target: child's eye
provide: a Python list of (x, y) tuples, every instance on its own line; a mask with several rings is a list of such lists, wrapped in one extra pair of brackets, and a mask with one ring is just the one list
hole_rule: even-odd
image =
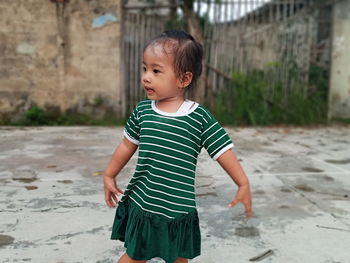
[(146, 71), (146, 67), (144, 65), (142, 68), (143, 71)]
[(156, 69), (155, 69), (152, 71), (156, 74), (162, 72), (160, 70)]

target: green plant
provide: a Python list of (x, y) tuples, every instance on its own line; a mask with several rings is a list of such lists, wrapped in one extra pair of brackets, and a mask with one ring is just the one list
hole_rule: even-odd
[(47, 114), (43, 109), (36, 105), (34, 105), (28, 109), (24, 114), (24, 116), (23, 123), (26, 125), (46, 125), (50, 123), (49, 119)]
[(100, 96), (95, 97), (94, 100), (94, 104), (95, 106), (99, 106), (103, 104), (104, 102), (104, 98), (103, 97), (99, 95)]
[(34, 105), (24, 113), (22, 117), (18, 121), (7, 123), (10, 125), (21, 126), (44, 125), (61, 125), (65, 126), (76, 125), (124, 125), (127, 120), (115, 117), (111, 117), (103, 119), (97, 119), (91, 116), (84, 114), (75, 113), (69, 114), (68, 113), (64, 114), (58, 114), (57, 112), (53, 112), (47, 111), (40, 107), (36, 105)]
[[(311, 93), (305, 94), (304, 90), (300, 83), (293, 81), (300, 72), (296, 64), (292, 62), (288, 64), (289, 68), (287, 79), (281, 80), (277, 68), (279, 63), (273, 63), (269, 69), (265, 71), (259, 70), (253, 70), (247, 73), (234, 72), (232, 75), (232, 80), (228, 83), (226, 88), (219, 91), (216, 95), (216, 106), (214, 110), (215, 114), (220, 122), (227, 125), (256, 125), (287, 124), (294, 124), (301, 125), (326, 122), (327, 102), (325, 95), (326, 85), (324, 85), (325, 81), (316, 83), (313, 79), (320, 81), (317, 77), (310, 78), (310, 85), (315, 85)], [(311, 74), (315, 74), (313, 70)]]

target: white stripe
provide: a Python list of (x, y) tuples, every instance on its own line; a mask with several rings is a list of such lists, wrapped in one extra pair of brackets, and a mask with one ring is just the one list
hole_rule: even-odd
[(234, 147), (234, 146), (232, 143), (226, 146), (217, 153), (212, 157), (213, 160), (217, 160), (220, 156), (228, 150)]
[(125, 129), (124, 128), (124, 132), (123, 133), (126, 138), (131, 142), (137, 145), (139, 145), (139, 141), (133, 138), (129, 135)]
[(139, 126), (134, 123), (135, 122), (131, 120), (133, 119), (129, 119), (130, 123), (131, 121), (133, 125), (137, 128), (139, 128)]
[[(175, 167), (192, 172), (193, 174), (195, 171), (195, 170), (184, 167), (181, 166), (173, 163), (169, 163), (164, 161), (159, 160), (149, 157), (144, 156), (140, 157), (139, 155), (139, 158), (148, 159), (161, 163)], [(176, 159), (182, 160), (183, 159), (178, 158), (168, 155), (152, 151), (144, 150), (139, 150), (139, 152), (148, 152), (161, 155), (167, 156), (171, 158)], [(188, 161), (183, 160), (184, 162), (187, 162), (191, 164), (196, 168), (196, 165)]]
[(203, 145), (204, 145), (206, 141), (218, 132), (222, 130), (220, 129), (219, 129), (216, 131), (208, 137), (207, 138), (202, 144)]
[[(216, 140), (210, 144), (207, 148), (207, 150), (214, 144), (218, 141), (227, 134), (225, 133)], [(212, 152), (216, 151), (214, 150), (212, 151), (210, 152)]]
[(141, 128), (141, 130), (153, 130), (163, 132), (168, 134), (172, 134), (172, 135), (180, 137), (189, 141), (192, 143), (193, 143), (199, 148), (201, 147), (194, 141), (188, 138), (181, 135), (178, 135), (178, 134), (163, 130), (161, 130), (153, 128)]
[(188, 115), (186, 116), (191, 119), (201, 125), (202, 125), (202, 123), (194, 118)]
[(156, 136), (146, 135), (142, 135), (139, 137), (145, 137), (154, 138), (162, 140), (168, 141), (172, 143), (175, 143), (188, 148), (194, 151), (198, 154), (198, 151), (195, 149), (189, 146), (176, 141), (160, 137)]
[(183, 130), (189, 133), (194, 136), (197, 140), (200, 140), (200, 138), (186, 129), (184, 128), (169, 124), (156, 121), (147, 121), (145, 120), (140, 123), (143, 124), (144, 122), (155, 123), (168, 126)]
[(160, 193), (166, 195), (177, 198), (182, 199), (183, 199), (195, 202), (195, 199), (188, 198), (181, 196), (179, 196), (171, 194), (168, 193), (163, 191), (154, 189), (148, 186), (142, 181), (138, 181), (133, 183), (134, 184), (138, 182), (144, 185), (147, 189), (151, 191)]
[[(221, 145), (225, 145), (226, 143), (231, 142), (229, 143), (233, 145), (233, 143), (231, 141), (231, 139), (228, 139), (228, 140), (221, 144)], [(212, 154), (217, 151), (217, 149), (221, 148), (219, 146), (218, 148), (210, 152), (212, 153)], [(214, 156), (218, 154), (216, 152), (216, 154)], [(220, 149), (219, 153), (221, 151)]]
[(152, 109), (148, 108), (146, 108), (138, 112), (140, 113), (140, 114), (144, 112), (144, 111), (148, 111), (147, 110), (152, 112)]
[(139, 108), (142, 107), (150, 106), (151, 103), (147, 102), (149, 101), (145, 101), (143, 102), (139, 102), (138, 106)]
[(173, 179), (171, 179), (167, 177), (162, 177), (164, 176), (154, 174), (147, 170), (137, 170), (137, 169), (134, 171), (139, 172), (148, 172), (151, 176), (159, 178), (170, 181), (177, 183), (186, 185), (191, 187), (194, 188), (194, 185), (192, 184), (187, 183)]
[[(170, 173), (175, 174), (179, 176), (193, 180), (195, 179), (189, 176), (184, 175), (171, 171), (156, 167), (150, 164), (145, 163), (147, 164), (145, 164), (137, 164), (137, 166), (149, 165), (150, 166), (155, 169), (163, 171), (167, 173)], [(142, 159), (148, 159), (154, 161), (161, 162), (163, 162), (152, 158), (146, 157), (140, 157), (140, 156), (137, 158)], [(166, 163), (164, 164), (169, 165), (168, 163), (164, 162), (162, 163)], [(176, 167), (177, 166), (175, 165), (171, 165), (174, 166)], [(182, 167), (178, 166), (177, 167), (181, 168)], [(194, 171), (191, 172), (194, 173)], [(185, 169), (184, 167), (183, 169)]]
[(159, 205), (151, 203), (150, 203), (146, 201), (140, 196), (138, 196), (140, 195), (136, 193), (138, 192), (133, 191), (133, 193), (137, 195), (144, 203), (152, 206), (159, 207), (163, 209), (177, 213), (182, 213), (187, 214), (188, 212), (176, 210), (172, 209)]
[[(196, 158), (192, 155), (185, 152), (164, 146), (156, 144), (148, 143), (144, 142), (141, 144), (145, 145), (149, 145), (156, 146), (170, 150), (171, 150), (182, 153), (183, 154), (185, 154), (195, 159), (196, 161)], [(175, 159), (189, 163), (195, 166), (196, 166), (193, 162), (187, 161), (183, 159), (169, 155), (163, 153), (152, 151), (148, 151), (147, 149), (148, 152), (152, 152), (157, 154), (162, 155)], [(144, 151), (146, 151), (145, 149)]]
[(137, 111), (135, 115), (135, 110), (132, 114), (133, 118), (138, 121), (139, 121), (138, 114), (138, 113)]
[[(142, 175), (138, 176), (134, 176), (133, 179), (137, 179), (143, 177), (148, 181), (153, 184), (160, 185), (164, 187), (179, 191), (185, 192), (190, 194), (194, 194), (194, 192), (189, 191), (174, 187), (166, 185), (161, 183), (155, 182), (151, 180), (146, 176)], [(146, 170), (142, 170), (142, 172), (145, 171), (154, 176), (154, 175), (150, 173), (150, 172)], [(193, 185), (190, 186), (194, 187)]]
[(140, 191), (144, 192), (142, 193), (149, 198), (150, 198), (158, 200), (169, 203), (175, 205), (187, 207), (196, 208), (195, 206), (183, 204), (172, 202), (165, 199), (160, 198), (153, 196), (151, 196), (147, 194), (137, 185), (134, 186), (137, 187)]
[(199, 132), (200, 132), (200, 130), (193, 126), (189, 123), (187, 121), (181, 120), (177, 118), (164, 116), (162, 115), (149, 114), (146, 114), (142, 116), (154, 116), (167, 119), (173, 120), (187, 124), (191, 127)]
[(132, 130), (135, 134), (137, 134), (139, 133), (135, 131), (127, 121), (127, 125), (131, 131)]
[(215, 123), (214, 123), (201, 134), (203, 135), (217, 123), (216, 121)]
[(206, 115), (211, 119), (213, 118), (208, 114), (208, 112), (200, 107), (198, 108), (203, 111), (203, 113), (204, 111)]
[(174, 217), (171, 217), (165, 214), (151, 210), (143, 208), (135, 199), (130, 196), (128, 197), (131, 198), (142, 210), (157, 214), (158, 214), (168, 217), (166, 218), (174, 219)]
[(202, 118), (204, 119), (204, 116), (203, 115), (199, 113), (194, 111), (193, 113), (197, 114), (198, 115)]

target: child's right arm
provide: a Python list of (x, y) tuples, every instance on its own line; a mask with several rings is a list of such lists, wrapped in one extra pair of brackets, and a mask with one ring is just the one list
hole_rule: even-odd
[(105, 200), (107, 205), (111, 208), (115, 207), (118, 202), (116, 195), (124, 194), (122, 190), (118, 188), (115, 178), (116, 176), (122, 169), (130, 159), (137, 149), (138, 145), (134, 144), (124, 137), (122, 141), (118, 146), (115, 151), (108, 165), (103, 174), (104, 186)]

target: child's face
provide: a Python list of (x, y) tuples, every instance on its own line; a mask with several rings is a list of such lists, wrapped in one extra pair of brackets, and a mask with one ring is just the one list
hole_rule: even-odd
[(184, 87), (182, 87), (181, 82), (177, 77), (174, 71), (173, 60), (173, 55), (165, 52), (163, 46), (157, 44), (147, 47), (143, 55), (143, 66), (142, 81), (143, 87), (149, 99), (158, 101), (172, 99), (183, 99), (184, 93)]

